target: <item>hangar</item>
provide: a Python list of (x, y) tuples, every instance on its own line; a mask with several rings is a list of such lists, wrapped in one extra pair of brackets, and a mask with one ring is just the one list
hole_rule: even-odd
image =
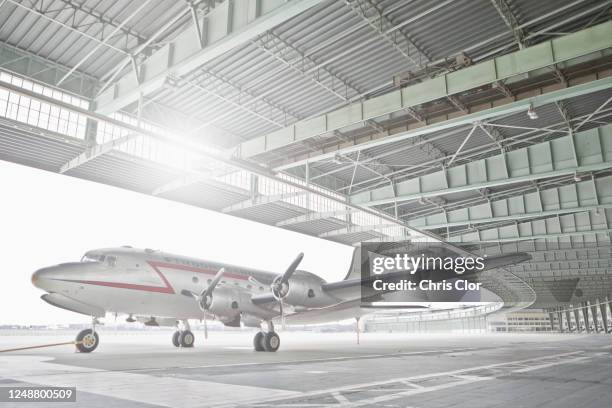
[(85, 0), (0, 0), (0, 159), (165, 198), (349, 245), (371, 242), (432, 240), (451, 243), (469, 251), (485, 247), (497, 253), (528, 252), (532, 260), (500, 271), (490, 279), (508, 311), (528, 308), (545, 310), (555, 331), (610, 333), (612, 198), (612, 3), (604, 0), (451, 0), (439, 1), (343, 0), (147, 0), (137, 1)]

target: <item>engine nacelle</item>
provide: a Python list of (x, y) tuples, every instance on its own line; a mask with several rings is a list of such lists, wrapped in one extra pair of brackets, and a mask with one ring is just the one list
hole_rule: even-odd
[(240, 293), (238, 290), (231, 288), (217, 287), (212, 295), (212, 301), (208, 309), (209, 312), (224, 320), (235, 318), (240, 312)]
[[(230, 322), (234, 325), (242, 319), (246, 326), (257, 328), (262, 319), (274, 317), (275, 313), (252, 303), (251, 300), (252, 294), (245, 290), (236, 288), (219, 286), (215, 290), (212, 295), (212, 301), (210, 306), (208, 312), (213, 314), (226, 325)], [(244, 321), (246, 316), (250, 317), (248, 322)]]
[(289, 290), (286, 296), (283, 300), (288, 304), (310, 308), (313, 307), (323, 307), (337, 302), (338, 300), (323, 291), (322, 286), (326, 281), (311, 273), (304, 271), (296, 271), (289, 281)]

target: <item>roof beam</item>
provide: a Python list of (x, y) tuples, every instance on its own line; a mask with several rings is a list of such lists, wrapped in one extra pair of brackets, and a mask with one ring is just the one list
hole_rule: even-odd
[(603, 279), (608, 279), (612, 278), (612, 274), (607, 271), (611, 270), (608, 267), (598, 268), (593, 267), (581, 268), (578, 275), (575, 268), (551, 270), (517, 270), (511, 266), (510, 270), (520, 276), (526, 278), (538, 278), (542, 277), (557, 278), (578, 278), (582, 279), (586, 277), (599, 277)]
[(6, 0), (16, 6), (21, 8), (50, 22), (61, 26), (77, 34), (77, 35), (85, 37), (99, 44), (114, 50), (119, 53), (127, 55), (128, 53), (120, 48), (114, 46), (94, 36), (90, 35), (85, 32), (78, 29), (68, 24), (64, 23), (49, 16), (42, 12), (23, 4), (16, 0)]
[[(386, 42), (403, 57), (418, 68), (423, 68), (426, 63), (430, 62), (430, 58), (423, 52), (399, 29), (393, 33), (399, 32), (403, 37), (407, 45), (407, 50), (404, 50), (394, 34), (387, 33), (386, 29), (397, 25), (390, 20), (388, 16), (384, 14), (384, 10), (379, 9), (377, 5), (370, 0), (363, 2), (358, 0), (352, 1), (345, 1), (345, 4), (374, 30), (378, 36)], [(371, 9), (374, 9), (379, 18), (380, 23), (367, 16), (367, 12)], [(416, 58), (409, 52), (411, 46), (417, 54)], [(383, 24), (387, 26), (384, 29)]]
[[(349, 145), (344, 143), (326, 147), (315, 152), (309, 153), (307, 157), (296, 160), (292, 160), (285, 164), (276, 166), (275, 170), (280, 171), (303, 165), (307, 162), (314, 162), (333, 158), (338, 154), (346, 154), (402, 141), (417, 139), (432, 133), (456, 128), (467, 125), (471, 126), (476, 122), (481, 122), (502, 116), (510, 115), (519, 112), (526, 112), (529, 106), (537, 107), (580, 96), (612, 88), (612, 79), (604, 72), (595, 74), (598, 79), (593, 80), (593, 76), (576, 78), (575, 85), (563, 88), (561, 84), (553, 90), (549, 87), (542, 87), (533, 89), (518, 97), (519, 100), (507, 99), (512, 102), (496, 101), (490, 102), (485, 105), (479, 104), (472, 113), (447, 115), (431, 118), (428, 125), (407, 126), (405, 131), (391, 130), (389, 137), (381, 134), (369, 138), (365, 141), (361, 137), (360, 142)], [(417, 140), (413, 142), (418, 146), (421, 141)]]
[(118, 22), (105, 16), (104, 13), (101, 13), (90, 7), (85, 4), (80, 4), (73, 0), (60, 0), (64, 3), (71, 8), (79, 11), (83, 13), (87, 14), (92, 17), (102, 24), (108, 25), (114, 28), (120, 27), (120, 31), (126, 35), (135, 38), (139, 42), (143, 42), (147, 40), (145, 36), (130, 27), (123, 27), (121, 22)]
[[(529, 251), (532, 256), (532, 260), (537, 261), (556, 262), (573, 261), (577, 261), (592, 258), (605, 258), (607, 257), (612, 258), (612, 248), (608, 245), (602, 246), (581, 248), (540, 250)], [(555, 257), (552, 259), (549, 257)]]
[(354, 225), (347, 227), (326, 232), (318, 235), (318, 237), (323, 238), (327, 238), (356, 233), (365, 232), (377, 231), (383, 229), (394, 227), (398, 226), (395, 224), (373, 224), (371, 225)]
[(418, 199), (504, 185), (572, 174), (602, 170), (612, 167), (612, 129), (612, 125), (609, 125), (572, 134), (502, 154), (475, 161), (397, 183), (393, 187), (385, 186), (351, 195), (348, 200), (353, 204), (371, 206)]
[(545, 217), (576, 212), (595, 210), (599, 208), (612, 208), (612, 175), (602, 178), (578, 182), (574, 184), (551, 188), (487, 202), (485, 203), (409, 220), (408, 224), (416, 228), (429, 230), (433, 229), (517, 220), (540, 217)]
[(568, 214), (542, 219), (517, 223), (499, 227), (479, 229), (473, 231), (452, 236), (448, 238), (448, 242), (474, 243), (491, 242), (495, 243), (539, 239), (549, 239), (598, 234), (612, 234), (612, 228), (608, 221), (609, 217), (608, 210), (604, 210), (598, 214), (594, 211), (577, 214)]
[(130, 133), (102, 144), (98, 144), (88, 148), (82, 153), (65, 164), (60, 168), (59, 172), (64, 173), (76, 168), (104, 154), (109, 152), (115, 148), (139, 136), (137, 133)]
[(169, 74), (180, 77), (191, 72), (217, 57), (245, 43), (321, 2), (323, 0), (295, 0), (287, 2), (281, 2), (269, 0), (237, 0), (226, 1), (216, 6), (206, 17), (207, 23), (202, 28), (206, 46), (193, 34), (194, 27), (190, 26), (171, 42), (167, 44), (142, 63), (141, 68), (141, 82), (138, 81), (134, 73), (130, 72), (96, 98), (97, 111), (103, 113), (115, 112), (138, 100), (141, 94), (146, 95), (161, 88)]
[(288, 226), (310, 222), (320, 220), (332, 218), (343, 217), (349, 214), (357, 212), (359, 210), (352, 208), (348, 208), (343, 210), (330, 211), (320, 212), (315, 212), (298, 216), (288, 219), (277, 222), (276, 226), (280, 227), (284, 226)]
[(151, 194), (155, 196), (168, 192), (172, 191), (194, 184), (208, 180), (210, 178), (214, 177), (214, 173), (212, 171), (208, 174), (204, 173), (188, 173), (181, 176), (167, 183), (160, 186), (153, 190)]
[(612, 47), (612, 22), (607, 22), (597, 26), (541, 43), (536, 46), (505, 55), (453, 72), (448, 73), (429, 80), (340, 108), (323, 115), (301, 121), (269, 134), (241, 143), (238, 154), (243, 158), (248, 158), (299, 142), (372, 119), (456, 94), (468, 90), (559, 63), (594, 52)]
[(72, 66), (68, 73), (65, 74), (57, 83), (58, 86), (63, 82), (87, 60), (96, 53), (99, 48), (107, 44), (108, 40), (112, 38), (116, 33), (120, 32), (124, 25), (132, 19), (152, 1), (150, 0), (145, 0), (128, 16), (117, 26), (114, 29), (103, 41), (90, 49), (88, 53)]
[(296, 192), (282, 193), (284, 194), (257, 196), (240, 202), (229, 206), (222, 209), (221, 212), (226, 213), (230, 213), (255, 207), (277, 202), (307, 194), (307, 191), (294, 191)]
[(521, 50), (524, 46), (524, 38), (525, 36), (523, 31), (520, 27), (518, 20), (514, 14), (505, 0), (491, 0), (491, 2), (498, 13), (506, 25), (510, 30), (515, 39), (516, 42)]
[[(404, 241), (411, 240), (411, 237), (408, 235), (388, 235), (384, 234), (386, 235), (381, 235), (380, 237), (369, 239), (361, 242), (399, 242)], [(356, 246), (360, 245), (360, 242), (359, 242), (355, 244)]]
[[(4, 43), (0, 43), (0, 68), (51, 86), (55, 86), (58, 79), (70, 71), (71, 68)], [(94, 77), (83, 73), (77, 70), (72, 72), (70, 77), (65, 80), (59, 88), (75, 94), (88, 98), (92, 97), (98, 82)]]
[(551, 233), (526, 235), (518, 237), (496, 238), (471, 239), (460, 236), (456, 237), (451, 237), (447, 242), (456, 243), (460, 242), (479, 243), (499, 243), (519, 241), (526, 240), (547, 239), (567, 238), (570, 237), (586, 235), (604, 234), (606, 235), (612, 233), (612, 228), (601, 228), (603, 229), (591, 230), (575, 231), (559, 233)]
[(547, 261), (526, 262), (518, 265), (510, 266), (509, 268), (516, 272), (531, 272), (542, 271), (542, 270), (554, 272), (561, 269), (568, 269), (572, 268), (580, 270), (591, 268), (607, 268), (612, 267), (612, 258), (608, 257), (606, 258), (593, 258), (577, 260)]
[(558, 261), (569, 260), (576, 260), (591, 257), (601, 257), (612, 256), (612, 249), (608, 238), (607, 242), (594, 242), (587, 245), (582, 244), (578, 245), (565, 243), (565, 246), (548, 242), (525, 242), (525, 241), (487, 247), (487, 253), (491, 255), (496, 254), (503, 254), (519, 252), (529, 252), (532, 256), (532, 260), (554, 260)]

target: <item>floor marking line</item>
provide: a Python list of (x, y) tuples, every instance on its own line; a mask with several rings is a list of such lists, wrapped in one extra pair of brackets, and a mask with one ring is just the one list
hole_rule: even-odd
[[(472, 367), (444, 372), (425, 374), (414, 376), (374, 382), (356, 384), (324, 390), (320, 390), (304, 393), (299, 396), (301, 398), (329, 394), (336, 392), (348, 391), (363, 388), (400, 382), (434, 378), (446, 376), (459, 375), (472, 371), (492, 368), (515, 364), (538, 361), (581, 354), (585, 352), (584, 350), (563, 353), (538, 357), (529, 359), (519, 360)], [(285, 398), (271, 398), (264, 400), (259, 400), (260, 403), (277, 401)], [(411, 391), (417, 391), (428, 390), (432, 387), (423, 387), (423, 389), (416, 389)], [(453, 383), (459, 383), (459, 381)]]
[(340, 403), (350, 403), (350, 401), (344, 396), (338, 392), (334, 392), (333, 394), (332, 392), (332, 397), (333, 397)]
[(583, 357), (579, 357), (567, 360), (562, 360), (555, 362), (548, 363), (534, 366), (524, 368), (512, 371), (512, 373), (523, 373), (551, 367), (563, 364), (569, 364), (581, 361), (590, 360), (594, 357), (588, 356)]
[[(201, 406), (201, 401), (205, 401), (209, 407), (226, 404), (230, 394), (237, 404), (247, 404), (252, 400), (260, 400), (273, 395), (277, 398), (289, 398), (300, 396), (301, 392), (258, 386), (227, 384), (211, 381), (204, 381), (186, 378), (162, 377), (138, 373), (129, 373), (106, 371), (87, 371), (79, 367), (75, 367), (33, 359), (26, 355), (22, 358), (13, 356), (9, 357), (0, 357), (0, 375), (17, 381), (48, 386), (74, 386), (81, 391), (108, 397), (154, 405), (172, 407), (177, 406), (177, 401), (181, 401), (181, 407), (188, 408)], [(12, 362), (19, 369), (4, 368), (3, 362)], [(183, 400), (184, 395), (190, 395), (189, 399)]]
[[(493, 380), (497, 377), (482, 377), (466, 375), (454, 375), (451, 377), (462, 378), (465, 380), (451, 382), (415, 390), (406, 391), (395, 393), (391, 393), (385, 396), (376, 397), (342, 404), (338, 407), (358, 407), (364, 405), (379, 404), (386, 401), (397, 399), (402, 397), (435, 391), (473, 383), (482, 381)], [(552, 363), (542, 364), (528, 368), (511, 371), (512, 373), (521, 372), (533, 371), (544, 368), (565, 364), (570, 364), (578, 361), (591, 360), (594, 356), (584, 356), (566, 360), (562, 360)]]
[(352, 360), (366, 359), (385, 358), (432, 354), (445, 354), (462, 351), (474, 350), (477, 348), (464, 348), (460, 349), (440, 350), (430, 350), (410, 352), (382, 354), (369, 354), (361, 356), (346, 356), (297, 360), (266, 362), (239, 363), (190, 366), (158, 367), (150, 368), (140, 368), (116, 370), (105, 370), (103, 371), (120, 372), (158, 371), (172, 369), (195, 369), (218, 368), (236, 367), (245, 366), (255, 366), (301, 364), (335, 361)]
[(401, 383), (403, 383), (407, 385), (417, 389), (424, 388), (426, 388), (418, 384), (412, 382), (406, 381), (401, 381)]
[(425, 393), (441, 390), (474, 383), (494, 379), (494, 378), (485, 377), (483, 378), (476, 378), (468, 379), (446, 383), (420, 389), (416, 389), (395, 393), (389, 394), (382, 396), (350, 402), (338, 405), (338, 407), (344, 408), (345, 407), (357, 407), (365, 405), (378, 405), (383, 402), (397, 399), (403, 397)]

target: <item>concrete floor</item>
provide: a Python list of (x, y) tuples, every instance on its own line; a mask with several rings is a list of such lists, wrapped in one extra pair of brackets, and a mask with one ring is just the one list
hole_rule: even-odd
[[(86, 406), (91, 408), (171, 406), (176, 407), (263, 407), (271, 406), (304, 407), (516, 407), (611, 407), (612, 402), (612, 335), (537, 334), (394, 334), (372, 333), (361, 334), (361, 345), (356, 345), (354, 335), (347, 333), (281, 333), (281, 349), (276, 353), (256, 353), (251, 348), (252, 333), (213, 333), (207, 342), (200, 332), (194, 349), (176, 349), (170, 345), (170, 332), (120, 333), (102, 331), (100, 348), (91, 354), (74, 353), (72, 345), (0, 354), (0, 387), (40, 384), (58, 386), (76, 386), (78, 403), (0, 403), (1, 407), (41, 407)], [(0, 348), (72, 340), (69, 332), (50, 336), (0, 336)]]

